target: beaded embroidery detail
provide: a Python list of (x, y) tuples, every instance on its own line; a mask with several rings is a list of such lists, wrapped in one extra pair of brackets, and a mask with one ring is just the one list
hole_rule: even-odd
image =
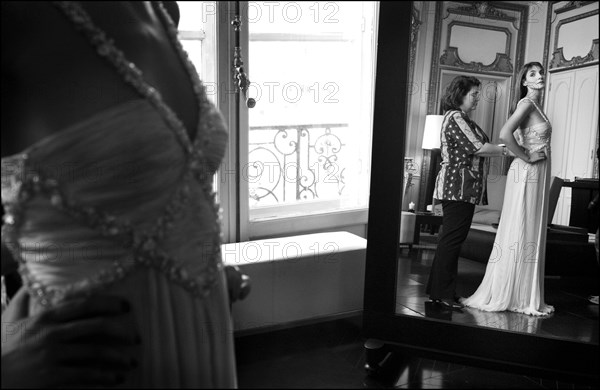
[[(208, 144), (210, 133), (217, 128), (212, 119), (214, 112), (194, 67), (177, 38), (177, 31), (162, 3), (158, 3), (159, 13), (165, 22), (170, 41), (175, 47), (192, 81), (194, 91), (199, 104), (199, 114), (195, 140), (192, 144), (182, 123), (162, 99), (159, 92), (146, 83), (140, 70), (125, 58), (123, 54), (103, 32), (94, 26), (86, 12), (77, 4), (70, 2), (54, 2), (58, 7), (88, 39), (99, 55), (109, 61), (128, 84), (132, 85), (139, 94), (149, 100), (162, 116), (167, 124), (176, 134), (187, 155), (187, 165), (179, 187), (175, 190), (162, 213), (149, 233), (139, 231), (128, 222), (91, 207), (83, 207), (74, 199), (65, 196), (58, 181), (28, 166), (28, 154), (22, 154), (2, 160), (2, 197), (6, 212), (2, 229), (3, 240), (20, 264), (20, 272), (32, 296), (45, 306), (55, 303), (70, 292), (89, 293), (95, 289), (122, 279), (136, 267), (152, 267), (166, 275), (169, 280), (181, 286), (197, 298), (208, 295), (217, 278), (217, 272), (222, 267), (220, 247), (221, 243), (221, 221), (219, 209), (212, 186), (212, 176), (208, 174), (207, 165), (202, 148)], [(93, 276), (62, 287), (44, 286), (29, 271), (21, 256), (18, 242), (19, 230), (25, 205), (34, 196), (39, 194), (46, 197), (53, 206), (77, 220), (132, 251), (132, 261), (124, 264), (116, 261)], [(191, 183), (195, 180), (200, 184), (208, 202), (213, 205), (214, 222), (208, 265), (194, 278), (170, 256), (159, 248), (159, 243), (167, 236), (177, 216), (181, 214), (190, 203)]]
[[(538, 150), (545, 146), (549, 151), (550, 145), (551, 135), (552, 129), (549, 121), (547, 117), (539, 107), (537, 103), (531, 99), (527, 98), (523, 98), (519, 103), (526, 101), (531, 102), (541, 115), (544, 119), (544, 122), (522, 129), (521, 129), (523, 137), (531, 139), (533, 135), (533, 138), (538, 142), (540, 142), (544, 145), (536, 145), (535, 150)], [(539, 132), (535, 129), (544, 126), (549, 127), (543, 131)]]

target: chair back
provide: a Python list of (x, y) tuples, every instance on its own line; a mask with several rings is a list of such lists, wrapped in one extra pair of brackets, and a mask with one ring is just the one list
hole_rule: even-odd
[(549, 201), (548, 220), (549, 225), (553, 219), (554, 215), (557, 205), (560, 194), (564, 181), (563, 179), (555, 176), (551, 177), (551, 183), (549, 193)]

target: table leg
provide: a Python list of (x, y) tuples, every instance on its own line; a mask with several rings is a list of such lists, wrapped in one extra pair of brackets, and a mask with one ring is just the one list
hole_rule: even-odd
[(420, 224), (416, 222), (415, 225), (414, 232), (413, 245), (418, 245), (420, 241)]

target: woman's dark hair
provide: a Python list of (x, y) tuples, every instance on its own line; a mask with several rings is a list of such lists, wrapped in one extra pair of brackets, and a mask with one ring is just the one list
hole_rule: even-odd
[(541, 63), (537, 62), (529, 62), (522, 67), (516, 79), (515, 89), (513, 97), (513, 101), (511, 105), (510, 111), (510, 115), (512, 115), (516, 109), (518, 102), (527, 95), (528, 90), (526, 86), (523, 85), (523, 81), (525, 80), (526, 74), (532, 67), (536, 66), (540, 68), (543, 73), (544, 69)]
[(445, 93), (442, 99), (442, 110), (444, 113), (449, 110), (459, 110), (464, 100), (464, 98), (473, 87), (477, 87), (481, 85), (481, 83), (477, 78), (470, 76), (456, 76), (446, 89)]

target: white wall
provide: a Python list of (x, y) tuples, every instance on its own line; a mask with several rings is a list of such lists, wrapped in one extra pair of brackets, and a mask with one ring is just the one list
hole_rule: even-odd
[(536, 61), (542, 63), (544, 56), (544, 47), (548, 6), (549, 2), (543, 1), (535, 1), (526, 3), (530, 6), (529, 11), (527, 39), (526, 38), (524, 63)]

